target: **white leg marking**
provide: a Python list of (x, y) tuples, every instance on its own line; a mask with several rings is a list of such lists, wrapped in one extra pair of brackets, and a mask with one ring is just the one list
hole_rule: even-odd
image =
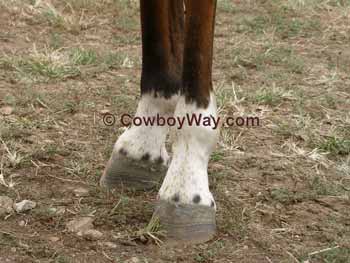
[[(166, 126), (146, 126), (144, 123), (140, 126), (132, 126), (129, 128), (119, 137), (114, 146), (114, 152), (119, 153), (119, 151), (125, 151), (130, 158), (137, 160), (143, 158), (146, 154), (150, 160), (155, 161), (162, 157), (163, 164), (167, 164), (169, 157), (165, 147), (165, 141), (169, 128)], [(155, 98), (152, 94), (144, 94), (139, 102), (135, 116), (142, 117), (154, 117), (158, 114), (161, 116), (166, 118), (173, 115), (177, 100), (177, 95), (167, 99), (159, 97)]]
[[(171, 202), (177, 202), (187, 204), (196, 204), (216, 207), (213, 197), (209, 189), (207, 169), (209, 158), (217, 142), (219, 133), (219, 129), (213, 129), (214, 125), (212, 122), (211, 126), (196, 125), (189, 126), (187, 122), (181, 130), (173, 130), (175, 136), (173, 146), (173, 158), (163, 183), (159, 192), (159, 196), (161, 200), (165, 200)], [(174, 115), (180, 117), (197, 115), (197, 116), (218, 118), (214, 94), (210, 96), (210, 105), (205, 109), (197, 108), (196, 104), (186, 104), (184, 96), (180, 98), (175, 111)]]

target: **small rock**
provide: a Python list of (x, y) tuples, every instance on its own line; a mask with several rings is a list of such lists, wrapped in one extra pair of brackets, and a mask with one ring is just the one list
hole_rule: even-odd
[(50, 241), (55, 243), (59, 241), (61, 239), (58, 237), (52, 236), (54, 237), (50, 237), (49, 239)]
[(9, 106), (5, 106), (1, 108), (0, 109), (0, 113), (3, 115), (8, 116), (6, 115), (11, 115), (13, 112), (13, 108)]
[(13, 200), (10, 198), (6, 196), (0, 196), (0, 217), (2, 217), (13, 212)]
[(26, 226), (26, 222), (23, 220), (22, 220), (19, 222), (19, 226), (23, 227)]
[(141, 260), (137, 257), (133, 257), (131, 258), (126, 262), (129, 263), (141, 263)]
[(65, 214), (66, 210), (66, 208), (62, 206), (59, 206), (58, 208), (57, 206), (56, 215), (61, 215)]
[(115, 243), (111, 242), (104, 242), (100, 243), (100, 246), (105, 247), (112, 249), (118, 248), (117, 247), (117, 245)]
[(82, 217), (75, 219), (67, 223), (67, 229), (71, 232), (76, 232), (76, 233), (80, 232), (82, 233), (93, 228), (93, 224), (92, 224), (94, 219), (90, 217)]
[(17, 213), (19, 213), (27, 211), (32, 209), (36, 207), (36, 203), (32, 201), (28, 200), (24, 200), (18, 203), (14, 204), (14, 208)]
[(56, 214), (57, 212), (57, 208), (51, 207), (50, 206), (47, 210), (49, 214)]
[(212, 163), (210, 167), (211, 169), (211, 170), (216, 172), (224, 170), (226, 167), (224, 165), (217, 163), (213, 163), (213, 165)]
[(87, 230), (81, 233), (78, 233), (78, 235), (82, 235), (83, 236), (87, 239), (90, 240), (97, 240), (102, 238), (103, 234), (103, 233), (97, 230), (92, 229), (88, 229), (90, 230)]
[(99, 112), (103, 115), (111, 112), (109, 111), (111, 110), (105, 109), (104, 109)]
[(89, 190), (85, 188), (81, 187), (74, 189), (73, 191), (75, 195), (75, 196), (80, 197), (84, 197), (89, 195)]
[(30, 246), (29, 245), (25, 243), (20, 242), (18, 243), (19, 247), (26, 249), (24, 250), (29, 250), (30, 248)]
[(81, 119), (85, 119), (89, 117), (89, 115), (81, 113), (78, 113), (74, 115), (76, 118)]

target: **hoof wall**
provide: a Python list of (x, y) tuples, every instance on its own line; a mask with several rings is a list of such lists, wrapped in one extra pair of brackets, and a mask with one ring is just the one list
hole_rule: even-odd
[(198, 205), (179, 204), (175, 204), (165, 201), (161, 201), (157, 204), (154, 215), (158, 217), (161, 224), (166, 233), (167, 243), (171, 245), (182, 245), (203, 243), (213, 238), (216, 232), (215, 208)]
[(112, 156), (108, 162), (103, 174), (100, 180), (100, 186), (109, 189), (124, 187), (135, 190), (149, 190), (154, 189), (160, 186), (161, 182), (165, 175), (167, 170), (167, 167), (160, 163), (156, 163), (148, 161), (138, 160), (133, 160), (129, 157), (118, 154), (112, 154)]

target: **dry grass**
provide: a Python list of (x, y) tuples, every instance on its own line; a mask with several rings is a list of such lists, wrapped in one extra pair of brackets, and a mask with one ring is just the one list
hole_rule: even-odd
[[(159, 246), (162, 234), (156, 222), (148, 223), (152, 215), (155, 193), (132, 193), (122, 190), (112, 193), (104, 193), (96, 186), (112, 146), (122, 129), (119, 124), (114, 127), (103, 126), (100, 111), (107, 110), (117, 114), (134, 112), (139, 93), (140, 61), (140, 43), (138, 1), (43, 0), (9, 1), (0, 0), (0, 180), (0, 195), (6, 195), (16, 200), (31, 199), (38, 203), (38, 208), (27, 214), (15, 215), (0, 220), (0, 263), (7, 258), (12, 262), (126, 262), (135, 256), (142, 262), (231, 262), (348, 262), (350, 254), (349, 202), (350, 180), (350, 55), (349, 51), (350, 31), (350, 2), (346, 0), (291, 0), (251, 1), (219, 0), (215, 45), (214, 82), (221, 117), (256, 116), (262, 121), (260, 127), (227, 127), (222, 129), (220, 141), (209, 165), (211, 187), (218, 204), (218, 235), (213, 241), (197, 246), (178, 249)], [(98, 241), (86, 240), (66, 232), (64, 224), (76, 216), (93, 215), (95, 228), (104, 233), (104, 237)], [(73, 190), (78, 187), (86, 187), (89, 191), (88, 196), (77, 196)], [(11, 114), (6, 113), (3, 107), (11, 107)], [(58, 237), (59, 241), (53, 241), (52, 237)]]

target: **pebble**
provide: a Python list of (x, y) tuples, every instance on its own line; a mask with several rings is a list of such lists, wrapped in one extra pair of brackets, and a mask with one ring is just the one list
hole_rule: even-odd
[(61, 239), (58, 237), (52, 236), (54, 237), (50, 237), (49, 239), (50, 241), (55, 243), (59, 241)]
[(105, 109), (104, 109), (99, 112), (103, 115), (111, 112), (109, 111), (111, 110)]
[(89, 195), (89, 190), (85, 188), (80, 187), (73, 190), (73, 191), (75, 195), (75, 196), (80, 197), (84, 197)]
[(5, 106), (1, 108), (0, 109), (0, 113), (3, 115), (8, 116), (6, 115), (11, 115), (13, 112), (13, 108), (9, 106)]
[(17, 213), (19, 213), (23, 212), (28, 211), (35, 208), (36, 207), (36, 203), (32, 201), (28, 200), (24, 200), (18, 203), (14, 204), (14, 208)]
[(225, 170), (226, 167), (223, 165), (218, 163), (214, 163), (210, 165), (210, 167), (212, 171), (217, 172)]
[(67, 223), (66, 226), (69, 231), (75, 233), (79, 236), (81, 236), (88, 240), (98, 240), (102, 238), (103, 237), (103, 233), (97, 230), (93, 229), (93, 223), (94, 219), (91, 217), (79, 217)]
[(92, 224), (94, 219), (90, 217), (79, 217), (81, 218), (77, 218), (67, 223), (67, 228), (70, 232), (74, 232), (76, 233), (80, 232), (82, 233), (88, 230), (93, 228), (93, 224)]
[(103, 233), (97, 230), (93, 229), (91, 229), (81, 232), (79, 232), (78, 235), (80, 235), (87, 239), (88, 240), (98, 240), (102, 238), (103, 237)]
[(10, 198), (6, 196), (0, 196), (0, 217), (6, 216), (7, 214), (11, 214), (13, 211), (13, 200)]
[(109, 247), (107, 248), (113, 249), (117, 248), (117, 244), (116, 244), (112, 242), (103, 242), (99, 244), (101, 245), (99, 246), (105, 247)]
[(61, 215), (65, 214), (66, 210), (66, 208), (62, 206), (58, 206), (60, 207), (57, 207), (56, 211), (56, 215)]
[(137, 257), (133, 257), (131, 258), (126, 262), (129, 263), (141, 263), (141, 260)]

